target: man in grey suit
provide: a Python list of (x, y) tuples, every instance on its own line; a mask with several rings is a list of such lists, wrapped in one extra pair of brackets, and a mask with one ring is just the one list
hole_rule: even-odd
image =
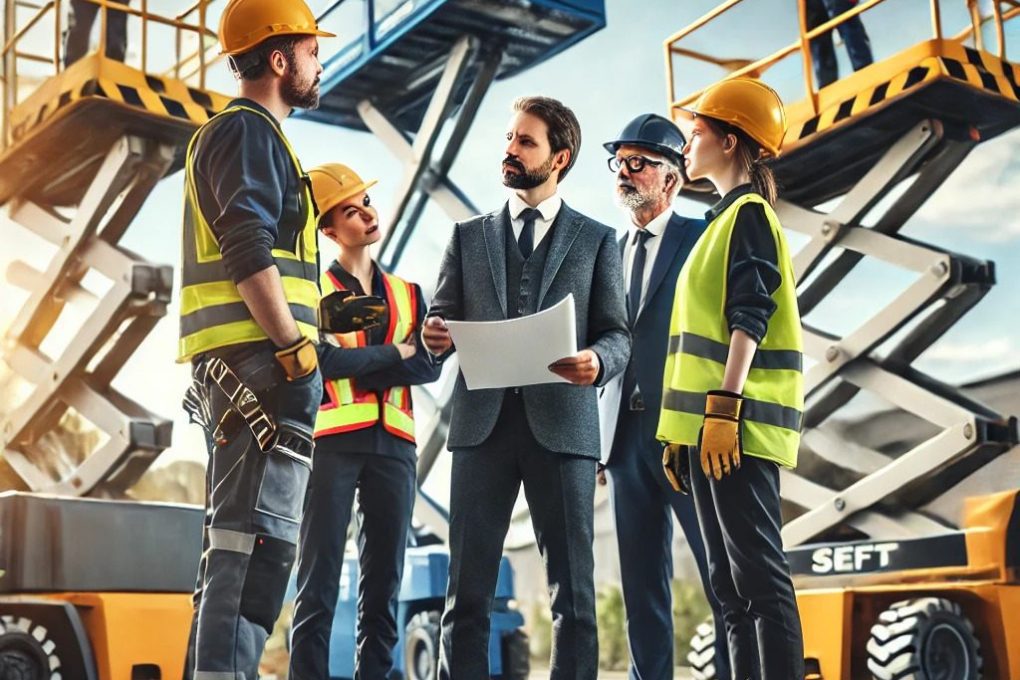
[(574, 163), (580, 144), (580, 129), (574, 114), (557, 100), (531, 96), (515, 101), (502, 168), (504, 185), (513, 190), (507, 203), (497, 211), (456, 224), (441, 266), (437, 287), (422, 336), (430, 351), (442, 359), (454, 350), (444, 320), (490, 321), (518, 317), (546, 309), (572, 294), (575, 302), (577, 346), (585, 349), (551, 364), (550, 370), (570, 382), (468, 392), (463, 375), (457, 375), (448, 445), (452, 452), (450, 540), (451, 558), (446, 608), (442, 621), (440, 678), (462, 680), (489, 679), (488, 657), (489, 621), (500, 559), (515, 500), (523, 483), (539, 548), (546, 564), (553, 619), (552, 679), (597, 678), (598, 657), (593, 576), (593, 506), (596, 470), (600, 449), (596, 385), (602, 385), (626, 367), (630, 349), (619, 248), (613, 230), (570, 209), (557, 194), (557, 187)]

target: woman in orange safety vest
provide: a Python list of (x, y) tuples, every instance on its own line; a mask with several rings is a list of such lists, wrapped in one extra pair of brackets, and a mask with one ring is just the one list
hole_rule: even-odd
[(440, 371), (418, 345), (421, 326), (427, 306), (419, 287), (383, 270), (371, 257), (370, 247), (381, 239), (377, 214), (367, 191), (375, 182), (365, 182), (346, 165), (328, 164), (309, 171), (313, 195), (319, 209), (319, 232), (339, 245), (339, 255), (322, 275), (321, 285), (324, 295), (338, 290), (385, 299), (386, 310), (377, 326), (356, 332), (332, 335), (319, 344), (319, 362), (325, 390), (315, 427), (315, 447), (299, 540), (296, 600), (291, 649), (290, 678), (328, 678), (330, 632), (336, 607), (348, 525), (356, 496), (360, 515), (357, 648), (355, 677), (388, 678), (393, 665), (392, 651), (397, 641), (396, 605), (416, 488), (416, 451), (410, 385), (433, 382)]

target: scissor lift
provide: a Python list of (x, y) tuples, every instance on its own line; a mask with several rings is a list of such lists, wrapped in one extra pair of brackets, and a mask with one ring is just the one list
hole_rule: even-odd
[[(700, 90), (678, 98), (673, 83), (674, 61), (689, 57), (733, 68), (724, 78), (751, 73), (770, 81), (769, 69), (791, 56), (801, 57), (805, 84), (798, 101), (787, 95), (790, 127), (773, 168), (784, 191), (776, 210), (784, 227), (808, 238), (794, 258), (801, 315), (808, 318), (866, 257), (913, 273), (913, 282), (853, 331), (840, 334), (804, 322), (806, 400), (799, 468), (781, 473), (785, 520), (783, 536), (798, 588), (810, 678), (944, 678), (948, 680), (1020, 677), (1020, 540), (1020, 512), (1016, 507), (1016, 480), (1004, 479), (992, 495), (938, 516), (925, 510), (976, 470), (1017, 445), (1017, 417), (998, 413), (912, 365), (995, 285), (995, 264), (902, 236), (897, 232), (979, 144), (1020, 125), (1020, 67), (1006, 59), (1006, 22), (1020, 14), (1020, 5), (1012, 0), (995, 1), (991, 16), (981, 17), (976, 2), (964, 2), (969, 21), (955, 36), (944, 33), (943, 8), (951, 2), (931, 0), (927, 9), (934, 35), (817, 91), (812, 85), (811, 39), (882, 4), (884, 0), (863, 0), (847, 13), (809, 31), (802, 0), (798, 41), (763, 59), (722, 59), (690, 49), (685, 41), (743, 3), (730, 0), (666, 41), (671, 112), (695, 100)], [(904, 451), (879, 451), (844, 441), (833, 417), (860, 392), (870, 393), (931, 424), (935, 434)], [(708, 627), (702, 628), (690, 658), (698, 678), (714, 678)], [(982, 29), (994, 28), (998, 42), (995, 53), (985, 48)], [(692, 185), (687, 195), (709, 200), (705, 185)]]
[[(165, 312), (172, 292), (172, 266), (152, 264), (118, 244), (155, 184), (178, 167), (190, 135), (229, 100), (205, 88), (205, 66), (216, 35), (205, 26), (206, 0), (175, 18), (150, 13), (144, 0), (138, 8), (100, 0), (99, 48), (64, 69), (60, 41), (63, 3), (5, 0), (3, 58), (3, 137), (0, 152), (0, 201), (10, 220), (50, 245), (48, 262), (15, 261), (7, 270), (7, 283), (28, 290), (28, 297), (7, 331), (1, 348), (9, 385), (23, 388), (0, 415), (0, 557), (0, 676), (11, 677), (91, 679), (179, 677), (182, 671), (195, 569), (200, 551), (202, 515), (199, 509), (120, 500), (170, 442), (171, 423), (113, 388), (112, 380)], [(130, 13), (132, 29), (140, 26), (140, 68), (104, 57), (107, 12)], [(54, 462), (43, 447), (70, 411), (98, 431), (95, 447)], [(199, 47), (165, 73), (149, 72), (148, 37), (151, 27), (176, 32), (179, 46), (190, 40)]]

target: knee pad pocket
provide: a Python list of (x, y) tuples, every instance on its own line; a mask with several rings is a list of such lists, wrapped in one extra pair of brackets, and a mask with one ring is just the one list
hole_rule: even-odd
[(240, 614), (248, 620), (263, 627), (267, 632), (271, 632), (282, 607), (290, 574), (294, 563), (296, 547), (292, 543), (265, 535), (257, 535), (250, 559), (242, 590)]

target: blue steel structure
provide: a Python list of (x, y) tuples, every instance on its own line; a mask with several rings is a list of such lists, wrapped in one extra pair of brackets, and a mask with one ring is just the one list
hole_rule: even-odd
[[(319, 109), (297, 114), (311, 120), (361, 130), (369, 130), (356, 109), (360, 101), (368, 99), (392, 115), (399, 128), (407, 132), (418, 132), (429, 100), (437, 87), (447, 59), (458, 39), (467, 35), (477, 39), (483, 51), (499, 53), (500, 59), (494, 78), (509, 78), (552, 57), (606, 26), (604, 0), (347, 0), (337, 0), (319, 16), (319, 24), (343, 37), (351, 34), (351, 26), (334, 22), (342, 8), (356, 3), (363, 6), (362, 32), (324, 62)], [(466, 94), (470, 75), (454, 98), (459, 105)], [(470, 74), (477, 75), (480, 62)]]
[[(384, 265), (395, 268), (429, 199), (434, 199), (452, 220), (462, 220), (480, 212), (447, 176), (487, 89), (494, 79), (511, 77), (563, 51), (606, 25), (604, 0), (339, 0), (331, 3), (319, 18), (321, 26), (342, 36), (352, 34), (352, 21), (356, 21), (356, 38), (325, 58), (319, 109), (298, 114), (306, 119), (375, 133), (405, 164), (405, 174), (399, 188), (380, 255)], [(440, 134), (450, 122), (450, 130), (440, 147)]]

